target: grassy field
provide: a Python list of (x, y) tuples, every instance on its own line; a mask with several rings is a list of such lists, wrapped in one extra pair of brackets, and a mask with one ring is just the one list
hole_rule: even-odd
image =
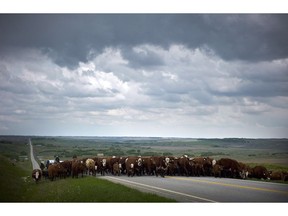
[(159, 155), (169, 155), (180, 156), (184, 154), (188, 155), (189, 157), (206, 156), (212, 157), (216, 159), (227, 157), (235, 159), (246, 163), (255, 164), (273, 164), (277, 166), (288, 167), (288, 139), (200, 139), (162, 138), (108, 137), (32, 137), (35, 152), (40, 160), (53, 159), (57, 154), (62, 159), (71, 159), (75, 154), (79, 157), (90, 157), (99, 154), (103, 154), (106, 156), (113, 156), (140, 155), (144, 156)]

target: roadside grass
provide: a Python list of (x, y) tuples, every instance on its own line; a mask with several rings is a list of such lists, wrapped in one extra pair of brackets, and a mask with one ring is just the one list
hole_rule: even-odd
[(174, 200), (164, 198), (153, 194), (145, 193), (138, 191), (122, 185), (113, 183), (106, 180), (93, 177), (84, 176), (77, 179), (68, 178), (64, 179), (58, 179), (54, 181), (46, 180), (41, 181), (39, 184), (35, 184), (31, 186), (31, 194), (27, 198), (26, 202), (173, 202)]
[(25, 195), (27, 183), (25, 181), (29, 179), (27, 170), (22, 169), (18, 164), (13, 165), (12, 162), (5, 158), (1, 156), (0, 157), (0, 172), (1, 170), (0, 179), (0, 202), (17, 202), (22, 200), (24, 195)]
[(1, 172), (0, 179), (0, 202), (175, 202), (175, 200), (169, 199), (153, 194), (141, 192), (123, 185), (113, 183), (106, 180), (93, 177), (84, 176), (77, 179), (72, 179), (71, 177), (64, 179), (57, 179), (53, 181), (43, 179), (38, 183), (36, 184), (31, 177), (31, 170), (23, 169), (22, 165), (17, 163), (14, 165), (7, 158), (0, 156), (0, 168)]

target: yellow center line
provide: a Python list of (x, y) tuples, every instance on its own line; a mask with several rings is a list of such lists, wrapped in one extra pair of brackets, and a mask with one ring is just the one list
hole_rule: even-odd
[(189, 178), (173, 177), (168, 177), (166, 178), (171, 178), (181, 180), (183, 180), (197, 182), (209, 184), (219, 185), (229, 187), (241, 188), (254, 190), (265, 191), (269, 192), (280, 193), (288, 195), (288, 192), (284, 191), (277, 190), (264, 188), (254, 187), (250, 186), (246, 186), (231, 184), (225, 183), (215, 182), (204, 180), (198, 180)]

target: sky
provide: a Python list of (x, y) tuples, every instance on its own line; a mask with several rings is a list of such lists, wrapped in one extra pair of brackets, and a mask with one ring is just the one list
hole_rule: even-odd
[(0, 14), (0, 135), (94, 136), (143, 136), (209, 138), (237, 137), (256, 138), (287, 138), (288, 124), (288, 14), (283, 14)]

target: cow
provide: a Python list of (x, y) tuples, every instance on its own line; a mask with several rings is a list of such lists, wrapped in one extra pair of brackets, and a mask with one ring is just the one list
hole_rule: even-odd
[(113, 169), (112, 173), (113, 175), (117, 175), (120, 176), (121, 175), (121, 171), (122, 167), (121, 163), (116, 162), (116, 163), (113, 164), (113, 168), (112, 171)]
[(254, 166), (256, 167), (252, 168), (252, 171), (250, 175), (251, 178), (264, 179), (269, 179), (269, 173), (265, 167), (263, 166)]
[(149, 156), (146, 156), (142, 157), (142, 163), (143, 173), (149, 175), (154, 175), (155, 169), (155, 167), (156, 169), (155, 164), (153, 164), (153, 161), (151, 157)]
[(167, 175), (169, 164), (170, 166), (170, 161), (171, 161), (175, 160), (169, 157), (161, 156), (153, 156), (151, 157), (152, 161), (152, 165), (153, 164), (155, 168), (155, 173), (157, 178), (159, 174), (161, 177), (165, 177), (163, 176)]
[(61, 162), (60, 161), (61, 166), (66, 169), (67, 173), (65, 174), (68, 176), (70, 176), (72, 171), (72, 161), (68, 160), (66, 160)]
[(136, 174), (136, 175), (140, 175), (141, 173), (142, 162), (142, 158), (141, 157), (137, 157), (131, 156), (127, 158), (126, 157), (125, 163), (127, 174), (128, 177), (133, 176)]
[(177, 157), (168, 157), (170, 158), (169, 165), (167, 171), (167, 175), (174, 176), (177, 174), (178, 176), (179, 174), (178, 159)]
[(59, 169), (58, 170), (59, 165), (57, 164), (50, 164), (48, 168), (48, 176), (51, 181), (52, 181), (57, 177), (59, 176), (59, 171), (58, 173)]
[(208, 157), (197, 157), (192, 159), (193, 164), (196, 170), (194, 171), (198, 177), (199, 176), (201, 175), (204, 176), (211, 176), (212, 174), (212, 161), (214, 160)]
[(191, 170), (191, 163), (189, 163), (189, 157), (186, 155), (181, 156), (178, 160), (179, 171), (180, 175), (190, 176), (189, 175), (189, 174)]
[(222, 158), (215, 163), (222, 167), (222, 169), (221, 176), (231, 178), (240, 178), (241, 176), (241, 169), (239, 164), (236, 160), (228, 158)]
[(251, 174), (251, 168), (246, 164), (241, 162), (237, 162), (239, 163), (241, 172), (240, 175), (242, 179), (247, 179), (249, 175), (250, 172)]
[(126, 166), (125, 162), (128, 157), (120, 157), (119, 160), (119, 164), (121, 164), (121, 174), (124, 174), (125, 176), (126, 172)]
[(193, 158), (189, 158), (189, 166), (187, 166), (188, 171), (189, 175), (196, 176), (204, 176), (205, 174), (203, 163), (199, 163), (199, 162), (194, 160)]
[(96, 158), (92, 158), (95, 162), (95, 168), (97, 172), (101, 174), (101, 176), (102, 176), (106, 175), (104, 174), (107, 173), (107, 158), (105, 157), (94, 157)]
[(39, 169), (34, 169), (32, 172), (32, 177), (37, 184), (38, 182), (39, 180), (40, 182), (42, 175), (42, 171)]
[(83, 176), (83, 175), (86, 170), (86, 166), (84, 162), (83, 161), (74, 159), (72, 162), (72, 178), (74, 178), (74, 177), (78, 178), (78, 175), (81, 174), (82, 174), (82, 178)]
[(113, 170), (113, 165), (117, 162), (119, 164), (120, 157), (114, 156), (110, 157), (108, 157), (106, 158), (107, 170), (111, 173), (113, 174), (114, 173)]
[(88, 175), (92, 174), (92, 176), (96, 176), (96, 165), (94, 160), (90, 158), (88, 158), (85, 162), (88, 174)]
[(221, 165), (217, 164), (215, 164), (212, 169), (212, 172), (215, 178), (218, 177), (222, 177), (221, 173), (223, 172), (223, 167)]
[(284, 173), (280, 171), (273, 171), (270, 175), (270, 179), (273, 180), (282, 180), (283, 182), (284, 178)]
[(51, 181), (52, 181), (57, 177), (62, 178), (66, 178), (67, 174), (67, 170), (59, 163), (53, 163), (55, 164), (50, 164), (48, 168), (48, 176)]

